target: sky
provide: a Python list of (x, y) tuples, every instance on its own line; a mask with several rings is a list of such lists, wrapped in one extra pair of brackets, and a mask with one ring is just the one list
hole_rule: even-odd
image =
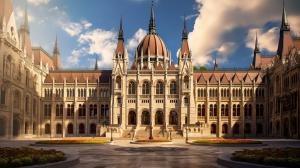
[[(195, 66), (201, 66), (212, 67), (215, 58), (221, 68), (248, 68), (252, 61), (255, 36), (257, 32), (259, 42), (259, 46), (263, 54), (267, 56), (272, 56), (276, 52), (280, 27), (283, 2), (282, 0), (168, 0), (154, 0), (155, 19), (158, 34), (163, 40), (170, 51), (172, 56), (172, 60), (177, 64), (177, 53), (181, 43), (181, 35), (183, 27), (183, 19), (186, 15), (189, 34), (189, 43), (192, 54), (192, 61)], [(122, 16), (124, 33), (126, 45), (129, 55), (130, 62), (133, 61), (135, 49), (139, 43), (147, 33), (150, 14), (151, 0), (13, 0), (16, 18), (18, 27), (23, 21), (24, 10), (27, 6), (29, 17), (31, 39), (33, 46), (40, 46), (51, 54), (53, 50), (55, 38), (57, 35), (61, 54), (61, 60), (63, 69), (88, 69), (94, 67), (96, 58), (98, 59), (98, 64), (101, 69), (110, 69), (112, 65), (112, 57), (116, 47), (118, 30), (120, 19)], [(289, 22), (294, 36), (300, 36), (300, 0), (286, 0), (285, 3)]]

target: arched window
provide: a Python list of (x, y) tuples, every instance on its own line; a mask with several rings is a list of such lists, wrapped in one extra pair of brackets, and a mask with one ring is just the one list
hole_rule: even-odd
[(121, 85), (122, 81), (120, 76), (117, 76), (116, 79), (116, 89), (121, 89)]
[(158, 125), (163, 125), (164, 121), (164, 116), (162, 111), (157, 111), (155, 117), (155, 124)]
[(50, 124), (45, 124), (45, 134), (50, 134), (51, 133), (51, 129)]
[(227, 124), (223, 124), (222, 127), (222, 132), (223, 134), (227, 134), (228, 132), (228, 125)]
[(197, 107), (198, 115), (199, 116), (201, 116), (201, 106), (202, 105), (198, 104), (198, 109)]
[(211, 103), (209, 107), (210, 116), (213, 116), (213, 105)]
[(90, 134), (96, 134), (96, 124), (92, 123), (91, 125), (90, 123)]
[(164, 86), (163, 82), (159, 81), (158, 83), (157, 81), (156, 88), (156, 94), (161, 94), (159, 95), (164, 94)]
[(79, 123), (79, 134), (84, 134), (85, 132), (85, 126), (82, 122), (80, 125)]
[(171, 125), (177, 125), (178, 123), (178, 117), (177, 112), (173, 111), (170, 112), (169, 123)]
[(28, 122), (25, 122), (25, 134), (29, 134), (29, 126)]
[(177, 86), (175, 81), (172, 81), (170, 84), (170, 94), (177, 94)]
[(217, 116), (217, 104), (214, 105), (213, 115), (216, 116)]
[(142, 85), (142, 93), (143, 95), (147, 95), (150, 94), (150, 83), (147, 81), (145, 81)]
[(237, 116), (237, 109), (235, 103), (233, 106), (233, 116)]
[(189, 105), (189, 99), (186, 95), (184, 98), (184, 103), (185, 105)]
[(56, 123), (56, 134), (62, 134), (62, 126), (59, 122), (57, 125)]
[(142, 114), (142, 125), (150, 125), (150, 113), (147, 111), (143, 111)]
[(237, 116), (240, 116), (240, 105), (238, 103), (237, 108)]
[(72, 123), (69, 123), (67, 127), (68, 132), (66, 133), (70, 134), (73, 134), (74, 130), (73, 125)]
[(225, 105), (223, 103), (221, 106), (221, 116), (225, 116)]
[(203, 104), (202, 107), (202, 116), (205, 116), (206, 110), (205, 104)]
[(190, 77), (186, 76), (184, 78), (184, 89), (189, 89), (189, 78)]
[(216, 134), (216, 124), (211, 124), (211, 134)]
[(256, 134), (262, 134), (263, 132), (263, 127), (261, 123), (257, 123), (256, 128)]
[(230, 105), (226, 104), (225, 109), (225, 116), (229, 116), (229, 106)]
[(136, 85), (134, 81), (130, 81), (129, 83), (128, 90), (128, 94), (133, 95), (137, 94), (136, 93)]
[(136, 123), (136, 113), (134, 111), (130, 111), (128, 117), (128, 125), (136, 125), (137, 121)]

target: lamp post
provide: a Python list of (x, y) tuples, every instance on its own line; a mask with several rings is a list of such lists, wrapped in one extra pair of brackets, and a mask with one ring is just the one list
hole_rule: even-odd
[(111, 126), (111, 131), (110, 129), (111, 134), (110, 141), (113, 142), (113, 128)]
[(149, 139), (152, 140), (153, 138), (153, 132), (152, 134), (153, 128), (151, 123), (150, 128), (150, 132)]
[(188, 127), (186, 125), (186, 137), (185, 142), (188, 143)]

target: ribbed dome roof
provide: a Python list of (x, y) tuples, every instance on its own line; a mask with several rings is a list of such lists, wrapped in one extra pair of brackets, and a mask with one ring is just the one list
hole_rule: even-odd
[(150, 56), (164, 56), (168, 57), (169, 56), (168, 51), (165, 45), (165, 44), (161, 38), (155, 33), (148, 33), (141, 42), (138, 46), (137, 49), (137, 56), (138, 58), (142, 56), (142, 54), (144, 58)]

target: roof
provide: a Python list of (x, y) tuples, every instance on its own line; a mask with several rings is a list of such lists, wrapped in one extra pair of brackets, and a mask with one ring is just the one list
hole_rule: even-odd
[(169, 57), (167, 49), (164, 42), (163, 41), (157, 34), (147, 34), (138, 46), (137, 49), (137, 57), (141, 57), (143, 56), (145, 58), (149, 56), (162, 56)]
[(64, 83), (64, 81), (65, 79), (67, 83), (71, 83), (75, 82), (76, 78), (78, 83), (87, 83), (85, 82), (93, 83), (97, 83), (98, 80), (101, 83), (109, 83), (110, 81), (111, 75), (111, 71), (109, 70), (98, 71), (94, 70), (87, 70), (83, 71), (79, 70), (60, 70), (58, 71), (50, 71), (50, 72), (46, 77), (44, 83), (52, 83), (53, 79), (56, 83)]

